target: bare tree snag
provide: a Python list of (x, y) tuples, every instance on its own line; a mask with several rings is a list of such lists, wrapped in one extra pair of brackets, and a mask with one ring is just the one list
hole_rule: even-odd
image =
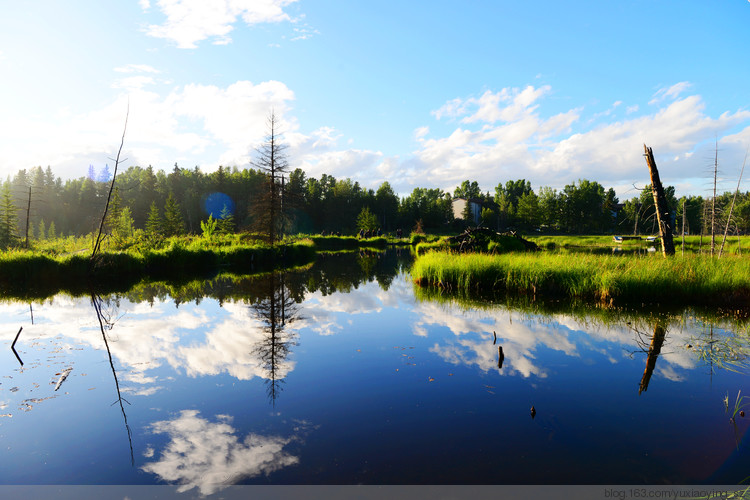
[(94, 261), (94, 260), (100, 250), (102, 239), (102, 235), (115, 183), (118, 167), (121, 162), (120, 158), (124, 142), (129, 115), (129, 102), (125, 119), (125, 123), (121, 139), (121, 143), (115, 159), (114, 170), (106, 202), (100, 223), (98, 232), (89, 261), (90, 269)]
[(645, 155), (650, 173), (651, 179), (652, 190), (662, 246), (664, 256), (670, 256), (675, 254), (672, 231), (672, 225), (668, 207), (663, 187), (660, 180), (658, 170), (654, 158), (652, 150), (644, 144)]

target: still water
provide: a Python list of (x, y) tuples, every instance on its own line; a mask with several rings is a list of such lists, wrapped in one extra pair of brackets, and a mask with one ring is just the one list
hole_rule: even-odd
[(148, 284), (119, 295), (80, 297), (58, 296), (33, 304), (5, 300), (0, 306), (0, 484), (172, 484), (194, 493), (210, 494), (234, 484), (737, 484), (750, 474), (750, 452), (745, 435), (750, 417), (731, 419), (738, 396), (750, 395), (746, 366), (747, 326), (697, 318), (689, 311), (664, 317), (559, 307), (550, 311), (429, 296), (414, 287), (408, 275), (409, 254), (386, 253), (326, 255), (306, 269), (258, 277), (226, 278), (176, 285)]

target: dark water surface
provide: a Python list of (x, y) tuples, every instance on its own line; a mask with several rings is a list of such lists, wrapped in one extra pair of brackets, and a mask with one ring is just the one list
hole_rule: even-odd
[[(186, 492), (215, 493), (232, 484), (737, 484), (750, 474), (750, 452), (745, 435), (750, 417), (730, 419), (738, 396), (750, 395), (745, 359), (749, 347), (746, 326), (697, 319), (688, 312), (667, 318), (634, 315), (614, 317), (596, 311), (541, 314), (497, 304), (477, 304), (427, 297), (413, 287), (408, 275), (409, 254), (327, 255), (309, 269), (260, 277), (187, 284), (180, 287), (141, 286), (122, 296), (74, 298), (59, 296), (31, 305), (8, 300), (0, 305), (0, 484), (181, 484)], [(20, 327), (24, 327), (16, 342), (17, 359), (10, 347)]]

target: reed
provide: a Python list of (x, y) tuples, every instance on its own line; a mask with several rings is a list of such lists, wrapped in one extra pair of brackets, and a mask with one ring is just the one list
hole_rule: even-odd
[(419, 284), (466, 290), (499, 289), (523, 293), (581, 298), (603, 302), (678, 302), (686, 305), (706, 303), (744, 307), (750, 306), (750, 260), (737, 257), (718, 259), (695, 255), (665, 259), (654, 256), (622, 256), (579, 254), (574, 256), (554, 253), (510, 253), (497, 255), (479, 254), (456, 254), (448, 252), (431, 252), (418, 257), (412, 269), (412, 277)]

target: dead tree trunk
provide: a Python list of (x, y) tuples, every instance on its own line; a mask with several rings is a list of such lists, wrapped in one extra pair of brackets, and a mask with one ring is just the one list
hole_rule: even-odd
[(663, 187), (660, 180), (658, 170), (654, 158), (652, 150), (644, 144), (645, 154), (650, 174), (656, 214), (660, 233), (660, 237), (664, 256), (670, 256), (675, 254), (672, 230), (672, 225), (668, 207)]

